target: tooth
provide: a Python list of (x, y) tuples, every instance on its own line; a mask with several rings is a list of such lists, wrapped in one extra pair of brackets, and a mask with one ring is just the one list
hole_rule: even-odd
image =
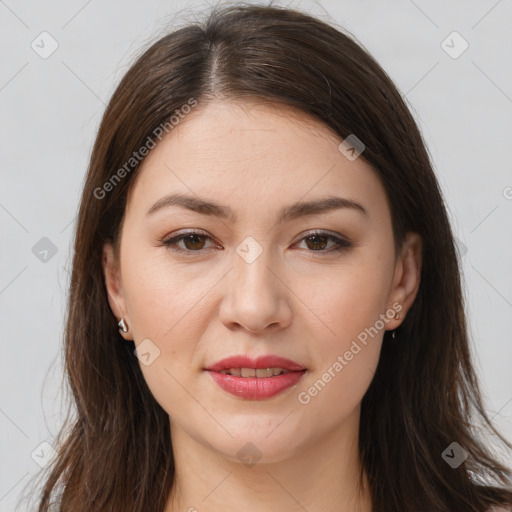
[(289, 371), (281, 368), (263, 368), (259, 369), (249, 368), (231, 368), (229, 369), (223, 369), (220, 373), (227, 375), (231, 375), (236, 377), (263, 378), (268, 378), (282, 374), (289, 373)]
[(273, 370), (272, 368), (268, 368), (266, 369), (256, 369), (256, 377), (262, 378), (267, 377), (271, 377), (274, 375)]
[(256, 370), (252, 368), (241, 368), (241, 376), (244, 377), (255, 377), (256, 373)]

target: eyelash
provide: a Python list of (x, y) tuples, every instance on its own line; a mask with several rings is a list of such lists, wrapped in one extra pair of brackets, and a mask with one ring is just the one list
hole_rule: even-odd
[[(347, 240), (343, 238), (337, 237), (328, 232), (316, 230), (315, 231), (308, 233), (299, 240), (299, 243), (306, 239), (311, 238), (315, 236), (327, 238), (329, 241), (333, 241), (336, 245), (326, 250), (310, 250), (307, 252), (316, 253), (323, 255), (335, 251), (342, 252), (352, 247), (352, 244)], [(205, 249), (194, 250), (184, 249), (177, 246), (177, 243), (191, 236), (201, 236), (211, 240), (211, 237), (205, 233), (198, 231), (192, 231), (180, 234), (171, 238), (162, 240), (162, 244), (172, 251), (184, 254), (190, 256), (203, 253)]]

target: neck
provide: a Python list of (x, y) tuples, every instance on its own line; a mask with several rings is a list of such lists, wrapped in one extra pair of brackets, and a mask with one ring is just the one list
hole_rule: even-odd
[(359, 479), (361, 467), (358, 449), (359, 408), (339, 428), (306, 446), (295, 447), (288, 457), (270, 462), (263, 458), (252, 466), (224, 456), (212, 447), (199, 442), (171, 421), (171, 435), (176, 471), (175, 483), (164, 512), (204, 512), (224, 510), (248, 510), (249, 503), (251, 512), (267, 512), (273, 510), (320, 512), (371, 512), (372, 508), (367, 478), (363, 474), (363, 482)]

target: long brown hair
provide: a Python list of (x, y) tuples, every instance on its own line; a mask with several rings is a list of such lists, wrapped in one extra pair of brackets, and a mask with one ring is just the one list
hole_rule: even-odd
[[(268, 6), (235, 5), (212, 10), (204, 22), (194, 22), (159, 39), (137, 59), (119, 84), (106, 109), (94, 145), (82, 195), (76, 230), (64, 349), (65, 366), (74, 406), (55, 442), (58, 455), (49, 468), (39, 500), (39, 512), (52, 511), (52, 502), (61, 512), (163, 512), (174, 482), (175, 472), (168, 417), (149, 391), (133, 351), (134, 344), (123, 340), (108, 304), (102, 269), (103, 243), (118, 241), (128, 193), (141, 162), (131, 159), (160, 125), (169, 127), (170, 116), (193, 98), (201, 105), (218, 97), (236, 100), (250, 99), (293, 107), (316, 118), (344, 139), (353, 133), (365, 144), (364, 158), (374, 167), (388, 194), (396, 244), (400, 244), (406, 232), (418, 232), (423, 240), (423, 263), (420, 288), (413, 306), (392, 341), (386, 332), (376, 374), (362, 401), (359, 446), (363, 468), (370, 481), (374, 512), (404, 511), (485, 512), (493, 504), (512, 504), (511, 472), (479, 438), (476, 425), (483, 426), (510, 450), (512, 445), (495, 429), (485, 411), (470, 353), (456, 250), (443, 199), (418, 127), (395, 86), (373, 57), (345, 31), (295, 10)], [(442, 454), (455, 441), (469, 454), (465, 461), (454, 469), (443, 459)]]

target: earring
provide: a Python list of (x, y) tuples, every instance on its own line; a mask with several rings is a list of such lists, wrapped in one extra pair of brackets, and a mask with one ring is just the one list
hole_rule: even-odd
[[(401, 317), (399, 313), (396, 313), (395, 317), (393, 317), (397, 320), (399, 320)], [(391, 334), (392, 339), (395, 339), (395, 335), (396, 329), (392, 331), (392, 336)]]
[(124, 333), (128, 332), (128, 329), (124, 320), (124, 318), (121, 318), (120, 322), (118, 324), (119, 327), (122, 332)]

